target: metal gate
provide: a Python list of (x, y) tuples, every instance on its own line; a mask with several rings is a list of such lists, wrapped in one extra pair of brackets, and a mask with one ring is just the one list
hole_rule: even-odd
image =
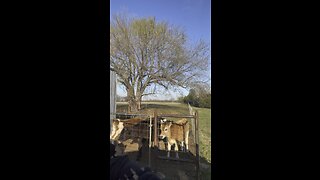
[[(195, 179), (200, 179), (200, 167), (199, 144), (199, 133), (198, 129), (199, 125), (199, 118), (197, 110), (194, 112), (190, 110), (190, 115), (172, 114), (158, 114), (154, 111), (153, 115), (139, 114), (135, 114), (117, 113), (116, 118), (120, 119), (124, 124), (124, 128), (122, 133), (122, 139), (136, 139), (134, 138), (147, 139), (148, 147), (145, 152), (144, 150), (142, 155), (145, 159), (141, 161), (153, 169), (160, 172), (167, 173), (168, 167), (162, 167), (169, 163), (169, 165), (172, 164), (167, 161), (173, 161), (176, 163), (181, 162), (181, 164), (187, 163), (185, 164), (196, 171), (191, 172)], [(178, 148), (178, 151), (172, 150), (167, 149), (167, 142), (158, 138), (161, 132), (161, 120), (165, 119), (174, 121), (182, 118), (186, 118), (191, 126), (189, 136), (189, 150), (187, 151), (184, 149)], [(129, 123), (134, 118), (141, 118), (142, 120), (138, 123)], [(179, 153), (179, 158), (174, 157), (175, 153)], [(170, 153), (170, 157), (166, 157), (168, 152)]]
[[(154, 115), (154, 119), (153, 123), (154, 127), (154, 138), (153, 140), (154, 146), (159, 151), (157, 158), (161, 160), (167, 160), (184, 162), (189, 163), (193, 163), (195, 166), (197, 179), (200, 179), (200, 165), (199, 142), (199, 133), (198, 129), (199, 125), (199, 118), (198, 113), (197, 111), (193, 112), (194, 111), (190, 110), (190, 115), (172, 114), (162, 114), (158, 115), (156, 112)], [(182, 118), (186, 118), (191, 126), (190, 128), (189, 141), (189, 149), (187, 152), (186, 149), (178, 148), (178, 151), (172, 150), (173, 149), (168, 149), (168, 145), (167, 147), (168, 142), (166, 141), (160, 142), (163, 140), (159, 140), (159, 136), (161, 132), (160, 125), (161, 127), (161, 123), (160, 121), (164, 119), (169, 119), (169, 117), (172, 122), (178, 122), (172, 119)], [(169, 157), (162, 153), (162, 155), (160, 152), (167, 151), (170, 155), (170, 157)], [(179, 158), (175, 157), (172, 157), (176, 152), (179, 156)], [(185, 158), (181, 158), (180, 155), (182, 155), (185, 154)]]

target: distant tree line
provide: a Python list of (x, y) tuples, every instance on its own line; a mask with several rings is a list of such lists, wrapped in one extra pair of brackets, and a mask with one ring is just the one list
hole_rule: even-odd
[(189, 93), (187, 96), (181, 97), (178, 100), (179, 102), (187, 104), (190, 104), (191, 106), (203, 108), (211, 108), (211, 90), (207, 88), (203, 87), (198, 87), (190, 89)]

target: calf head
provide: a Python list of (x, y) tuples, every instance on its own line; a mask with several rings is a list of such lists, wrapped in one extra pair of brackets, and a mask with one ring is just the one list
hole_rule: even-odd
[(160, 128), (161, 132), (160, 135), (160, 139), (163, 139), (167, 137), (171, 137), (171, 133), (170, 128), (172, 124), (172, 122), (168, 121), (169, 122), (165, 122), (161, 123)]
[(167, 122), (167, 119), (163, 118), (163, 120), (161, 117), (160, 122), (161, 124)]

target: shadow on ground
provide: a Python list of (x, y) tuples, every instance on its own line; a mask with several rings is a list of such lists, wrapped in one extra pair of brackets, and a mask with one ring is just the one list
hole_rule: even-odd
[[(149, 167), (156, 172), (161, 177), (165, 180), (193, 180), (197, 179), (197, 174), (195, 160), (196, 162), (196, 157), (191, 152), (185, 153), (179, 152), (179, 158), (182, 159), (191, 160), (194, 162), (188, 162), (169, 160), (165, 160), (158, 157), (166, 157), (168, 151), (162, 150), (157, 149), (159, 148), (150, 148), (145, 145), (141, 149), (141, 158), (136, 158), (140, 155), (138, 151), (128, 152), (126, 153), (132, 161), (135, 161), (142, 166), (146, 166)], [(200, 179), (211, 179), (211, 164), (204, 158), (200, 157)], [(171, 152), (170, 157), (175, 157), (175, 152)]]

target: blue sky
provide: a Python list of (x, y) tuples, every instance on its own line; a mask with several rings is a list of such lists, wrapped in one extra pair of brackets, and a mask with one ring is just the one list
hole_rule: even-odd
[[(183, 28), (188, 36), (190, 44), (191, 43), (197, 42), (201, 39), (208, 43), (210, 46), (211, 42), (211, 0), (110, 0), (110, 18), (113, 14), (120, 13), (125, 13), (132, 17), (155, 17), (157, 21), (166, 21), (170, 24)], [(156, 99), (164, 99), (175, 98), (181, 95), (174, 92), (169, 92), (163, 96), (160, 94), (154, 97)], [(118, 88), (118, 94), (125, 97), (126, 93), (120, 88)], [(188, 90), (182, 90), (183, 94), (186, 95), (188, 94)], [(208, 73), (211, 74), (211, 68)]]

